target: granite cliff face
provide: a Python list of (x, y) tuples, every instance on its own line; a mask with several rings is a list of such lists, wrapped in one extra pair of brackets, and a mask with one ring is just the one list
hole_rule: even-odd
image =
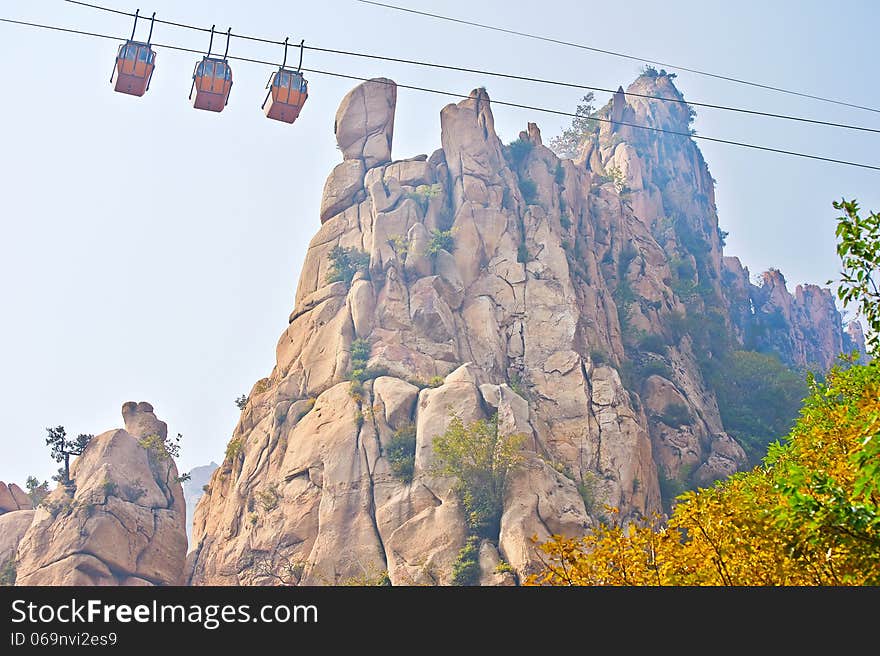
[(0, 516), (0, 564), (13, 562), (17, 585), (181, 585), (187, 547), (184, 498), (174, 460), (155, 447), (156, 442), (143, 442), (154, 435), (163, 441), (167, 435), (167, 424), (157, 419), (150, 404), (129, 402), (122, 407), (125, 429), (111, 430), (95, 437), (71, 466), (71, 485), (57, 486), (35, 510), (17, 510)]
[[(448, 584), (467, 533), (463, 511), (449, 480), (431, 475), (432, 443), (456, 415), (467, 422), (497, 414), (501, 433), (526, 435), (525, 459), (508, 484), (498, 538), (479, 545), (482, 583), (512, 584), (538, 564), (531, 537), (583, 533), (602, 516), (606, 504), (619, 508), (624, 521), (661, 509), (660, 479), (706, 484), (745, 466), (745, 453), (723, 428), (717, 402), (702, 373), (720, 335), (738, 346), (751, 340), (793, 364), (830, 363), (843, 346), (840, 319), (826, 290), (800, 287), (793, 298), (771, 271), (761, 286), (753, 285), (736, 258), (725, 258), (714, 202), (714, 182), (693, 140), (599, 122), (575, 161), (556, 158), (532, 123), (510, 147), (500, 143), (485, 89), (441, 110), (441, 149), (428, 156), (391, 161), (396, 92), (392, 81), (379, 78), (358, 86), (343, 100), (336, 118), (336, 137), (344, 158), (326, 181), (320, 215), (321, 227), (309, 246), (289, 323), (277, 344), (276, 367), (252, 389), (223, 461), (196, 508), (188, 574), (191, 584), (337, 584), (387, 574), (392, 584)], [(602, 118), (688, 131), (688, 105), (649, 101), (620, 93), (601, 111)], [(414, 431), (416, 444), (412, 482), (396, 477), (388, 461), (388, 444), (401, 431)], [(668, 76), (641, 76), (628, 90), (681, 98)], [(355, 262), (350, 277), (339, 275), (340, 253)], [(761, 331), (765, 317), (777, 318), (783, 328)], [(351, 387), (355, 367), (364, 384)], [(503, 559), (515, 573), (495, 569)]]

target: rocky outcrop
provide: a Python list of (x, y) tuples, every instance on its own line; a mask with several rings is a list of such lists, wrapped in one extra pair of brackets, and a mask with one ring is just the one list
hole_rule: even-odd
[[(734, 343), (745, 349), (774, 353), (793, 368), (826, 371), (845, 348), (841, 318), (830, 291), (813, 285), (797, 286), (793, 295), (787, 291), (783, 274), (772, 269), (762, 275), (760, 285), (751, 284), (748, 271), (737, 258), (722, 256), (724, 234), (720, 230), (714, 196), (715, 182), (696, 143), (685, 137), (642, 130), (630, 126), (602, 123), (582, 147), (579, 161), (615, 184), (625, 202), (650, 230), (671, 263), (669, 284), (690, 316), (712, 323), (712, 330), (730, 335)], [(619, 92), (601, 113), (615, 121), (652, 126), (688, 135), (693, 113), (672, 81), (674, 76), (664, 72), (641, 75), (624, 93)], [(674, 103), (652, 101), (649, 96), (660, 96), (681, 101)]]
[[(523, 436), (522, 464), (513, 470), (505, 492), (498, 535), (479, 543), (480, 580), (485, 584), (515, 583), (538, 565), (533, 536), (579, 535), (605, 517), (605, 505), (617, 507), (625, 523), (661, 509), (660, 478), (697, 486), (729, 475), (746, 465), (745, 452), (724, 430), (716, 399), (702, 372), (729, 345), (712, 342), (722, 333), (741, 345), (755, 335), (755, 287), (737, 259), (725, 257), (714, 204), (714, 182), (698, 149), (689, 138), (633, 131), (619, 122), (647, 123), (686, 133), (691, 118), (686, 104), (652, 102), (620, 90), (606, 109), (615, 123), (602, 123), (574, 161), (560, 159), (543, 144), (539, 127), (532, 123), (507, 147), (496, 136), (490, 98), (483, 88), (440, 111), (441, 148), (429, 156), (390, 161), (395, 98), (393, 82), (378, 79), (359, 86), (346, 96), (337, 114), (336, 133), (343, 159), (326, 183), (318, 232), (309, 246), (287, 328), (277, 344), (275, 369), (254, 387), (221, 463), (196, 510), (187, 579), (194, 584), (337, 584), (386, 574), (393, 584), (447, 584), (469, 531), (453, 481), (438, 477), (432, 468), (435, 440), (456, 416), (466, 422), (497, 416), (500, 434)], [(805, 286), (793, 299), (792, 332), (799, 358), (822, 358), (841, 336), (833, 331), (824, 294)], [(390, 446), (403, 436), (413, 436), (412, 476), (400, 476), (390, 462)], [(643, 76), (627, 91), (681, 97), (668, 76)], [(339, 252), (362, 255), (340, 276)]]
[(845, 330), (831, 290), (813, 285), (798, 285), (793, 295), (788, 291), (783, 274), (775, 268), (761, 274), (758, 285), (750, 282), (748, 269), (742, 266), (738, 258), (725, 257), (723, 274), (725, 295), (729, 302), (731, 320), (738, 340), (747, 348), (777, 354), (782, 361), (798, 369), (825, 371), (834, 365), (841, 353), (858, 350), (864, 362), (865, 345), (859, 322), (850, 322)]
[(30, 525), (34, 515), (33, 506), (30, 498), (20, 487), (13, 483), (7, 485), (0, 481), (0, 585), (10, 585), (14, 583), (17, 564), (17, 552), (19, 544)]
[(12, 482), (8, 486), (0, 480), (0, 516), (1, 514), (19, 510), (27, 510), (32, 509), (33, 505), (29, 497), (19, 486)]
[(323, 191), (320, 212), (320, 219), (322, 224), (340, 211), (363, 199), (364, 193), (363, 189), (364, 165), (362, 159), (350, 159), (336, 166), (327, 180)]
[(167, 436), (167, 424), (157, 419), (150, 404), (129, 402), (123, 406), (125, 429), (112, 430), (94, 437), (71, 467), (71, 485), (59, 487), (49, 494), (35, 511), (17, 549), (17, 585), (172, 585), (181, 583), (186, 551), (185, 514), (184, 499), (175, 463), (162, 446)]
[(390, 162), (396, 103), (396, 83), (385, 78), (377, 78), (359, 85), (344, 97), (336, 114), (335, 131), (337, 143), (345, 160), (360, 160), (366, 169), (372, 168)]
[[(278, 583), (278, 571), (297, 571), (296, 583), (339, 583), (368, 571), (387, 571), (394, 584), (450, 583), (453, 563), (468, 533), (452, 482), (431, 476), (432, 441), (447, 428), (453, 412), (467, 422), (497, 414), (501, 431), (526, 435), (526, 463), (511, 479), (498, 540), (491, 547), (522, 576), (537, 562), (531, 536), (584, 532), (609, 503), (631, 518), (658, 509), (660, 498), (647, 416), (624, 386), (615, 366), (625, 358), (614, 298), (620, 272), (602, 264), (628, 247), (637, 248), (651, 268), (634, 266), (623, 275), (657, 303), (633, 320), (656, 329), (677, 302), (661, 293), (666, 260), (649, 232), (609, 188), (588, 195), (592, 176), (544, 148), (536, 125), (522, 134), (530, 155), (517, 162), (495, 134), (489, 97), (479, 89), (467, 99), (441, 111), (441, 149), (433, 155), (384, 165), (366, 161), (363, 188), (333, 194), (332, 210), (309, 248), (289, 326), (279, 343), (275, 371), (255, 388), (232, 438), (230, 456), (215, 474), (196, 512), (190, 581), (199, 584)], [(392, 472), (385, 452), (394, 433), (412, 425), (416, 444), (413, 480), (401, 482)], [(368, 253), (370, 266), (347, 283), (327, 283), (330, 252), (336, 245)], [(348, 381), (354, 339), (369, 341), (369, 369), (384, 372), (353, 394)], [(386, 123), (389, 112), (346, 119), (354, 99), (371, 93), (369, 84), (350, 93), (338, 114), (337, 134), (350, 134), (360, 125)], [(348, 197), (351, 207), (334, 206), (339, 197)], [(520, 183), (528, 178), (536, 183), (534, 193)], [(418, 390), (439, 376), (442, 385)], [(492, 561), (489, 547), (483, 547), (481, 560)], [(336, 169), (327, 188), (339, 188)]]

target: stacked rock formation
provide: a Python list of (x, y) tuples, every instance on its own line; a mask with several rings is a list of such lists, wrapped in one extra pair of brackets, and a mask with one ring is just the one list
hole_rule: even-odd
[[(289, 323), (278, 343), (274, 371), (255, 385), (221, 464), (196, 510), (188, 577), (192, 584), (339, 584), (386, 572), (392, 584), (447, 584), (469, 531), (452, 481), (432, 475), (433, 443), (456, 416), (467, 422), (497, 415), (501, 433), (525, 435), (524, 461), (507, 485), (499, 536), (480, 544), (481, 582), (508, 584), (532, 571), (538, 561), (531, 537), (584, 533), (613, 505), (624, 522), (660, 509), (660, 477), (706, 485), (745, 466), (745, 452), (724, 430), (715, 397), (703, 377), (700, 362), (712, 357), (700, 340), (704, 318), (742, 344), (757, 322), (781, 308), (786, 330), (765, 345), (793, 364), (828, 363), (843, 346), (840, 319), (826, 290), (800, 287), (794, 300), (772, 275), (755, 287), (736, 258), (725, 258), (714, 202), (714, 182), (693, 140), (602, 123), (585, 142), (577, 160), (561, 160), (546, 146), (533, 123), (508, 147), (496, 136), (489, 96), (481, 88), (440, 112), (442, 148), (432, 154), (393, 162), (391, 151), (396, 103), (395, 83), (379, 78), (358, 86), (343, 99), (336, 118), (337, 141), (344, 158), (326, 181), (320, 213), (321, 227), (309, 246)], [(621, 90), (602, 112), (615, 120), (688, 130), (688, 106), (628, 96)], [(395, 475), (386, 453), (396, 434), (415, 432), (414, 473), (410, 482)], [(680, 96), (668, 76), (642, 76), (628, 90), (649, 95)], [(673, 407), (688, 420), (664, 420)], [(496, 568), (503, 559), (516, 574)]]

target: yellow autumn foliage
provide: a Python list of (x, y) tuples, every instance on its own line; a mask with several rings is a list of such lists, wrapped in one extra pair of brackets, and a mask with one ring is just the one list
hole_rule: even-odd
[(832, 370), (824, 383), (810, 380), (810, 394), (785, 445), (773, 444), (763, 465), (703, 489), (683, 494), (666, 524), (659, 518), (625, 527), (603, 525), (582, 539), (556, 536), (540, 546), (546, 567), (526, 582), (532, 585), (680, 585), (755, 586), (880, 585), (880, 367), (875, 363)]

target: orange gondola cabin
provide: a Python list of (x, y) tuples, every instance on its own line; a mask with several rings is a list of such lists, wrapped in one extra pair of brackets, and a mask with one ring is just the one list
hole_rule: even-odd
[(297, 119), (308, 97), (308, 83), (301, 73), (303, 43), (300, 44), (300, 66), (295, 70), (286, 67), (287, 51), (287, 39), (285, 39), (285, 53), (284, 62), (278, 71), (274, 72), (270, 78), (267, 87), (269, 91), (263, 104), (264, 113), (268, 118), (291, 124)]
[(308, 97), (308, 84), (302, 74), (296, 71), (282, 69), (274, 73), (270, 82), (270, 91), (264, 106), (265, 114), (268, 118), (292, 124), (298, 117)]
[(211, 27), (211, 38), (207, 55), (195, 66), (193, 74), (193, 82), (190, 93), (194, 108), (208, 111), (221, 112), (228, 103), (229, 97), (233, 82), (232, 77), (232, 71), (227, 59), (231, 34), (231, 26), (227, 32), (227, 38), (226, 51), (223, 57), (210, 57), (216, 25)]
[(150, 36), (146, 42), (137, 42), (134, 38), (138, 17), (136, 12), (135, 19), (135, 28), (132, 33), (132, 37), (119, 47), (111, 79), (115, 91), (126, 94), (140, 97), (144, 95), (149, 88), (152, 75), (154, 71), (156, 54), (150, 44), (154, 14), (151, 21)]
[(195, 94), (193, 101), (193, 106), (198, 109), (216, 112), (222, 111), (228, 102), (229, 97), (233, 82), (231, 68), (226, 60), (217, 58), (210, 58), (206, 57), (196, 65), (193, 76), (193, 87)]

